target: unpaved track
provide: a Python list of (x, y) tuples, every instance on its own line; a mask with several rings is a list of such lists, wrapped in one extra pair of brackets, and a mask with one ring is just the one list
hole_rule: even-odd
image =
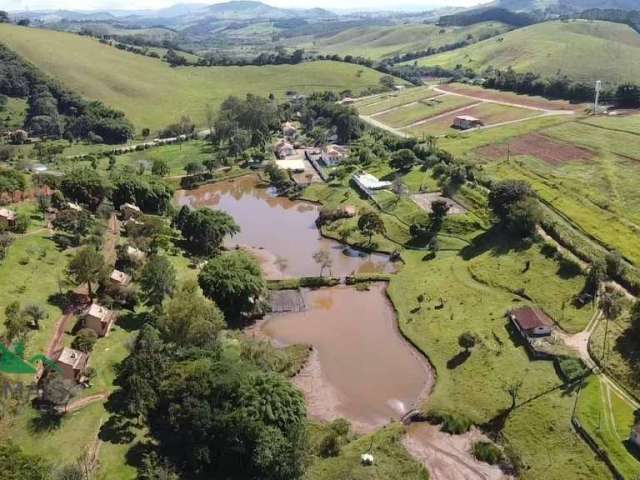
[(497, 467), (476, 460), (471, 453), (473, 443), (479, 440), (488, 440), (483, 434), (475, 428), (462, 435), (451, 435), (440, 431), (438, 426), (421, 423), (409, 426), (408, 431), (402, 441), (408, 452), (428, 469), (430, 480), (503, 480), (512, 478), (504, 473)]
[(392, 127), (376, 120), (370, 116), (364, 115), (359, 115), (360, 119), (365, 122), (377, 128), (382, 129), (399, 137), (404, 138), (409, 138), (410, 135), (398, 129)]

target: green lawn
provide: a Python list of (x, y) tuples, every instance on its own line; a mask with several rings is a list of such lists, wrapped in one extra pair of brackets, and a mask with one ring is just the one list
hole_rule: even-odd
[(27, 353), (32, 354), (45, 352), (53, 331), (55, 323), (62, 313), (61, 309), (49, 302), (51, 296), (60, 291), (59, 281), (63, 281), (65, 277), (64, 271), (70, 256), (70, 252), (60, 252), (53, 241), (48, 238), (48, 232), (39, 232), (17, 237), (14, 242), (9, 248), (7, 256), (0, 264), (0, 323), (5, 321), (4, 308), (13, 301), (19, 301), (22, 307), (32, 303), (42, 306), (48, 314), (48, 318), (42, 322), (41, 329), (30, 333), (27, 343)]
[(7, 104), (4, 110), (0, 112), (0, 123), (4, 122), (4, 123), (9, 130), (20, 128), (22, 128), (24, 123), (27, 107), (27, 102), (25, 99), (9, 97)]
[(0, 28), (0, 41), (69, 88), (91, 99), (97, 99), (116, 109), (122, 110), (135, 125), (137, 131), (145, 127), (155, 130), (179, 119), (181, 115), (188, 114), (201, 126), (204, 122), (205, 105), (209, 103), (216, 107), (229, 95), (243, 95), (250, 93), (283, 97), (288, 90), (306, 93), (317, 90), (353, 90), (355, 94), (369, 87), (379, 85), (380, 73), (362, 66), (333, 62), (311, 62), (293, 66), (233, 67), (184, 67), (174, 68), (155, 59), (122, 51), (100, 43), (91, 38), (55, 31), (2, 24)]
[(420, 100), (429, 98), (439, 94), (427, 86), (420, 87), (410, 88), (395, 92), (381, 95), (371, 98), (367, 98), (357, 102), (355, 104), (361, 114), (369, 115)]

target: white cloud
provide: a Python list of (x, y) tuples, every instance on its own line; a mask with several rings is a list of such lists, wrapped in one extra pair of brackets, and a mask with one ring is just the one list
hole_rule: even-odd
[[(60, 9), (79, 10), (124, 9), (153, 9), (166, 7), (178, 3), (203, 3), (208, 4), (221, 3), (217, 1), (208, 2), (201, 0), (0, 0), (0, 9), (13, 11), (18, 10)], [(264, 2), (276, 6), (294, 8), (308, 8), (315, 7), (343, 9), (397, 9), (399, 4), (391, 0), (350, 0), (346, 2), (338, 0), (268, 0)], [(408, 0), (405, 2), (401, 1), (400, 5), (410, 6), (414, 9), (419, 8), (427, 9), (439, 6), (472, 6), (484, 0), (433, 0), (426, 2)]]

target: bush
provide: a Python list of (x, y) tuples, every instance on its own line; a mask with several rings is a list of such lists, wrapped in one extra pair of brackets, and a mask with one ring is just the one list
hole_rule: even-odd
[(566, 382), (570, 382), (578, 379), (588, 374), (589, 370), (588, 368), (581, 359), (573, 357), (558, 357), (555, 359), (555, 363), (559, 376)]
[(461, 434), (466, 432), (471, 428), (472, 424), (471, 420), (461, 415), (432, 410), (427, 415), (427, 420), (432, 424), (437, 425), (441, 425), (441, 430), (447, 433), (454, 434)]
[(77, 335), (72, 342), (71, 347), (82, 352), (87, 353), (91, 352), (97, 340), (97, 335), (94, 330), (88, 328), (84, 328), (79, 331)]
[(495, 465), (501, 462), (504, 458), (501, 450), (495, 445), (490, 442), (483, 441), (479, 441), (473, 444), (473, 454), (476, 459), (483, 462), (487, 463), (491, 465)]

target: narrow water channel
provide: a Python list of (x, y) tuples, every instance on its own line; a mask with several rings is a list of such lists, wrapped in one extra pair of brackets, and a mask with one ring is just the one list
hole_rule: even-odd
[[(338, 242), (322, 237), (315, 225), (319, 210), (318, 206), (307, 202), (293, 201), (287, 198), (274, 196), (270, 189), (259, 183), (255, 175), (248, 175), (236, 179), (202, 186), (193, 190), (179, 190), (176, 195), (178, 205), (189, 205), (193, 207), (208, 207), (220, 209), (232, 215), (241, 228), (241, 232), (226, 242), (227, 247), (232, 248), (238, 245), (250, 248), (259, 259), (268, 278), (312, 276), (320, 274), (320, 268), (312, 257), (314, 252), (324, 248), (329, 252), (332, 260), (331, 273), (325, 270), (324, 274), (339, 276), (358, 273), (393, 271), (394, 267), (386, 255), (372, 254), (350, 251), (344, 252), (345, 248)], [(275, 260), (279, 257), (286, 259), (286, 268), (277, 268)]]
[(314, 351), (311, 360), (295, 380), (305, 395), (310, 416), (322, 420), (330, 420), (340, 417), (348, 418), (358, 431), (372, 431), (386, 424), (392, 419), (396, 420), (419, 403), (430, 390), (433, 380), (431, 369), (424, 357), (404, 340), (398, 330), (394, 311), (385, 294), (383, 284), (375, 284), (367, 291), (361, 292), (349, 287), (335, 287), (305, 292), (308, 311), (274, 315), (261, 326), (262, 332), (279, 344), (312, 344)]

